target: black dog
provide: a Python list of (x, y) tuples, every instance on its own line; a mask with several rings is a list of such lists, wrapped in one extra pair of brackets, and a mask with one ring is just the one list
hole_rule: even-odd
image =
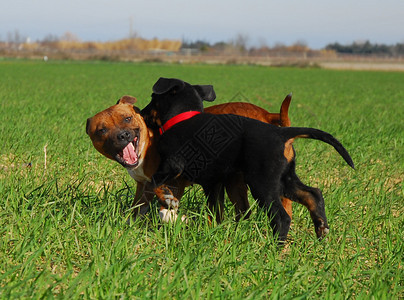
[(331, 135), (323, 131), (311, 128), (278, 127), (247, 118), (234, 115), (214, 115), (203, 113), (203, 100), (213, 101), (216, 97), (212, 86), (191, 85), (178, 79), (160, 78), (153, 87), (152, 101), (142, 110), (142, 115), (149, 126), (163, 125), (161, 131), (162, 135), (158, 146), (161, 159), (159, 168), (153, 179), (156, 190), (161, 192), (161, 186), (167, 181), (181, 175), (202, 186), (209, 202), (216, 201), (219, 186), (236, 173), (241, 172), (259, 206), (267, 210), (274, 233), (281, 241), (286, 239), (290, 224), (290, 218), (281, 205), (280, 194), (306, 206), (310, 211), (318, 238), (323, 237), (328, 231), (328, 227), (323, 199), (320, 190), (305, 186), (299, 179), (295, 173), (294, 151), (291, 145), (292, 138), (308, 138), (320, 140), (333, 146), (349, 165), (353, 168), (353, 161), (344, 147)]

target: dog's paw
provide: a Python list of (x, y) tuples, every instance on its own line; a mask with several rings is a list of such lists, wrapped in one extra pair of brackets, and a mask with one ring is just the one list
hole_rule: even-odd
[[(178, 217), (177, 210), (172, 210), (161, 207), (159, 213), (160, 218), (163, 223), (172, 223), (177, 221)], [(188, 218), (184, 215), (182, 215), (180, 220), (184, 223), (187, 224), (188, 224)]]
[(323, 223), (322, 225), (317, 228), (316, 229), (316, 234), (318, 239), (320, 240), (324, 238), (329, 232), (329, 227), (324, 225)]
[(175, 198), (173, 194), (169, 188), (163, 185), (155, 189), (154, 191), (157, 196), (158, 197), (161, 204), (169, 209), (172, 209), (177, 210), (179, 205), (179, 202), (177, 198)]
[(169, 194), (165, 194), (163, 197), (163, 198), (169, 209), (173, 209), (177, 210), (179, 206), (179, 202), (173, 195)]
[(178, 215), (176, 211), (164, 208), (161, 208), (159, 212), (160, 219), (165, 223), (171, 223), (176, 221), (178, 217)]

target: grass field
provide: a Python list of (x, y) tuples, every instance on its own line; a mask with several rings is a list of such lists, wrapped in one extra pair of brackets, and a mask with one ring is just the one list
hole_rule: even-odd
[[(0, 61), (0, 129), (2, 146), (0, 152), (0, 298), (74, 298), (241, 299), (398, 299), (404, 297), (403, 247), (404, 209), (403, 185), (404, 171), (404, 73), (386, 72), (336, 71), (316, 69), (272, 68), (252, 66), (177, 65), (92, 62), (11, 61)], [(206, 221), (205, 199), (198, 187), (190, 188), (182, 200), (181, 211), (195, 219), (189, 224), (160, 225), (155, 207), (145, 220), (138, 220), (129, 226), (126, 221), (136, 185), (123, 168), (96, 152), (85, 132), (86, 118), (115, 103), (123, 94), (137, 96), (139, 108), (149, 103), (152, 85), (160, 76), (180, 78), (195, 84), (214, 84), (217, 96), (216, 103), (240, 100), (255, 103), (271, 111), (278, 111), (284, 96), (293, 91), (290, 113), (292, 125), (314, 127), (330, 132), (344, 144), (355, 162), (356, 170), (351, 170), (329, 145), (314, 140), (299, 140), (295, 142), (297, 157), (297, 172), (302, 181), (323, 191), (330, 230), (329, 237), (317, 242), (308, 212), (303, 206), (295, 205), (289, 241), (283, 250), (276, 247), (266, 216), (255, 205), (251, 218), (235, 224), (233, 208), (227, 203), (224, 224), (211, 227)]]

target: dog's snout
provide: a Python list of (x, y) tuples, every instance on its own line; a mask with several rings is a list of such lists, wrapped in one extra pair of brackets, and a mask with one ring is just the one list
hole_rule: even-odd
[(121, 132), (117, 135), (117, 139), (120, 141), (129, 141), (131, 138), (131, 134), (127, 131), (123, 131)]

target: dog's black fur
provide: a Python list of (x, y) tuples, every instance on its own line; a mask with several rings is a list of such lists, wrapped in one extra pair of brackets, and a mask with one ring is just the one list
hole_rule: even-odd
[[(285, 153), (285, 145), (290, 139), (300, 137), (320, 140), (333, 146), (352, 168), (354, 163), (345, 148), (331, 135), (319, 129), (291, 127), (278, 127), (247, 118), (234, 115), (214, 115), (203, 113), (175, 125), (163, 134), (158, 145), (161, 161), (158, 171), (152, 178), (156, 187), (181, 174), (191, 181), (202, 185), (209, 201), (215, 201), (219, 185), (236, 173), (241, 172), (259, 206), (267, 210), (274, 233), (281, 241), (286, 239), (290, 224), (290, 218), (281, 205), (280, 194), (308, 207), (314, 223), (316, 234), (320, 238), (328, 232), (328, 227), (323, 198), (320, 190), (306, 186), (300, 181), (295, 172), (294, 156), (289, 163)], [(194, 110), (203, 112), (203, 100), (212, 101), (216, 98), (212, 86), (194, 86), (177, 79), (160, 78), (153, 87), (152, 101), (141, 111), (148, 126), (156, 126), (156, 119), (162, 124), (179, 113)]]

